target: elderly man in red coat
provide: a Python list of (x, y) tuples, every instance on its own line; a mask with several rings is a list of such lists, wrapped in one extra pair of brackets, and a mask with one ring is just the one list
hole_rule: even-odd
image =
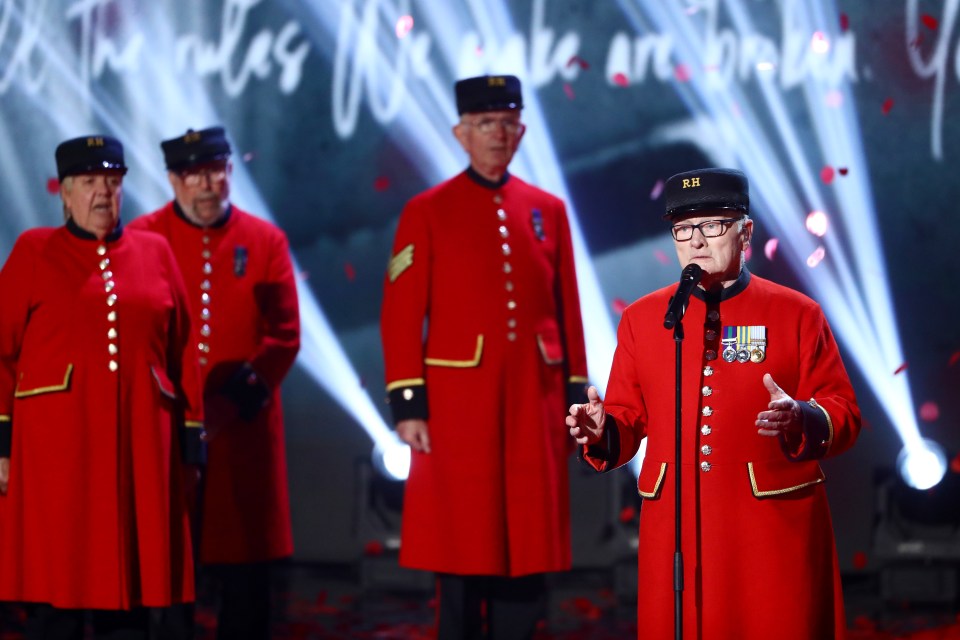
[(456, 83), (457, 106), (462, 118), (452, 131), (470, 158), (469, 169), (412, 199), (401, 214), (385, 284), (381, 323), (389, 400), (399, 437), (412, 446), (412, 466), (405, 493), (400, 558), (403, 566), (438, 572), (440, 639), (473, 637), (481, 627), (481, 604), (486, 601), (490, 638), (529, 638), (542, 614), (545, 572), (568, 570), (571, 561), (567, 466), (569, 439), (558, 422), (563, 416), (568, 387), (584, 395), (586, 361), (570, 232), (564, 205), (560, 200), (506, 172), (524, 132), (520, 81), (512, 76), (483, 76)]
[(132, 221), (129, 226), (155, 231), (168, 239), (186, 282), (191, 310), (199, 334), (195, 352), (203, 376), (208, 452), (201, 502), (200, 531), (200, 561), (222, 579), (217, 638), (270, 638), (270, 562), (293, 554), (280, 386), (299, 350), (299, 317), (297, 295), (287, 238), (279, 228), (230, 204), (231, 150), (222, 127), (186, 131), (185, 135), (161, 143), (175, 198), (159, 210)]
[(112, 137), (93, 135), (64, 141), (55, 151), (66, 225), (28, 230), (19, 237), (0, 274), (0, 526), (0, 599), (28, 602), (27, 640), (76, 640), (84, 636), (85, 610), (91, 610), (94, 638), (148, 638), (150, 609), (162, 609), (194, 599), (193, 569), (187, 503), (182, 485), (183, 463), (202, 463), (202, 406), (198, 366), (191, 349), (192, 337), (185, 287), (167, 242), (154, 234), (123, 228), (119, 218), (125, 169), (122, 145)]
[[(853, 445), (860, 428), (859, 409), (830, 328), (819, 306), (806, 296), (751, 274), (743, 263), (752, 234), (746, 177), (739, 171), (706, 168), (673, 176), (665, 184), (667, 213), (681, 266), (699, 265), (704, 276), (693, 290), (683, 318), (686, 345), (682, 359), (681, 496), (683, 575), (683, 638), (757, 640), (822, 640), (842, 637), (845, 629), (841, 584), (820, 459), (842, 453)], [(649, 443), (637, 486), (642, 498), (639, 546), (638, 634), (643, 638), (669, 638), (674, 632), (675, 413), (674, 334), (664, 329), (664, 315), (675, 287), (667, 287), (637, 300), (623, 312), (605, 403), (589, 388), (589, 403), (571, 406), (566, 422), (588, 461), (601, 472), (623, 465), (633, 457), (645, 436)]]

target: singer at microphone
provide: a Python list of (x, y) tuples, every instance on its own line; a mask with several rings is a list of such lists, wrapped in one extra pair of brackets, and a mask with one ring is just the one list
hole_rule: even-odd
[(697, 263), (689, 263), (682, 271), (676, 292), (670, 300), (664, 320), (664, 327), (671, 330), (682, 318), (691, 294), (694, 288), (700, 281), (703, 275), (703, 270)]

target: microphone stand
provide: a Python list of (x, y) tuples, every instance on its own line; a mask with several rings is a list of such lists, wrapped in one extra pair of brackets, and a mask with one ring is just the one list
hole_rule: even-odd
[(675, 535), (674, 578), (675, 640), (682, 640), (682, 619), (684, 580), (683, 558), (681, 543), (681, 474), (682, 426), (681, 414), (682, 384), (682, 345), (684, 337), (682, 321), (677, 321), (674, 327), (675, 355)]

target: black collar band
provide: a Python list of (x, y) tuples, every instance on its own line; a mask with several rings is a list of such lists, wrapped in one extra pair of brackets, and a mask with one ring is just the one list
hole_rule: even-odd
[[(80, 227), (72, 218), (68, 218), (65, 225), (67, 230), (76, 237), (85, 240), (99, 240), (94, 234)], [(123, 230), (122, 221), (118, 220), (117, 225), (108, 235), (103, 238), (103, 242), (114, 242), (122, 236)]]
[(728, 287), (720, 287), (707, 291), (699, 287), (694, 288), (692, 294), (695, 297), (705, 302), (712, 303), (725, 301), (737, 295), (746, 289), (751, 279), (751, 274), (748, 269), (744, 266), (741, 270), (740, 274), (735, 282)]
[(505, 185), (510, 177), (509, 173), (506, 171), (499, 181), (495, 182), (489, 180), (480, 175), (472, 166), (467, 168), (466, 173), (468, 177), (481, 186), (490, 189), (497, 189)]

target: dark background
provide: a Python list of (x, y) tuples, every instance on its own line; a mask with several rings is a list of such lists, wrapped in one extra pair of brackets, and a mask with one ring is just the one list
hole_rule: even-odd
[[(550, 0), (505, 3), (269, 0), (35, 2), (20, 0), (0, 4), (6, 27), (0, 34), (0, 256), (8, 252), (17, 234), (29, 227), (61, 223), (60, 204), (51, 185), (54, 146), (63, 139), (95, 132), (115, 134), (126, 146), (129, 171), (123, 217), (154, 209), (170, 197), (158, 142), (192, 127), (226, 125), (235, 147), (235, 202), (277, 222), (288, 233), (303, 287), (300, 295), (314, 297), (357, 378), (338, 376), (322, 350), (306, 349), (284, 388), (297, 561), (356, 561), (370, 542), (392, 537), (399, 484), (380, 479), (368, 468), (373, 442), (361, 427), (347, 391), (361, 394), (386, 421), (378, 324), (383, 275), (397, 218), (407, 198), (464, 167), (467, 160), (452, 143), (454, 79), (483, 72), (514, 73), (523, 78), (530, 130), (514, 166), (517, 173), (567, 197), (597, 273), (596, 298), (615, 327), (618, 305), (676, 280), (677, 264), (662, 222), (658, 183), (676, 172), (713, 164), (745, 167), (752, 183), (757, 234), (750, 270), (817, 296), (816, 280), (833, 277), (831, 252), (815, 274), (783, 248), (800, 237), (779, 235), (771, 220), (802, 222), (813, 203), (797, 198), (792, 208), (772, 210), (764, 196), (772, 179), (800, 193), (804, 175), (813, 175), (840, 245), (850, 257), (869, 248), (865, 225), (877, 225), (878, 265), (854, 274), (859, 287), (887, 284), (898, 334), (881, 334), (880, 341), (902, 344), (902, 361), (862, 370), (839, 335), (863, 411), (865, 428), (854, 450), (825, 464), (842, 568), (849, 573), (870, 572), (882, 562), (875, 551), (876, 475), (893, 466), (902, 443), (885, 407), (903, 398), (878, 396), (866, 376), (908, 378), (913, 406), (934, 402), (940, 415), (918, 421), (923, 435), (942, 444), (951, 458), (960, 450), (957, 396), (960, 368), (950, 357), (959, 352), (956, 247), (960, 237), (957, 215), (958, 83), (956, 28), (943, 20), (955, 1), (803, 3), (767, 0), (638, 2)], [(837, 81), (785, 86), (779, 64), (767, 79), (749, 65), (700, 97), (690, 94), (703, 72), (683, 53), (692, 36), (703, 38), (711, 15), (722, 28), (745, 38), (743, 18), (782, 53), (787, 31), (798, 31), (806, 42), (815, 29), (852, 44), (854, 71)], [(573, 467), (574, 559), (578, 566), (597, 566), (628, 554), (633, 522), (620, 523), (621, 509), (634, 504), (633, 474), (625, 469), (601, 478)], [(816, 131), (809, 95), (841, 89), (853, 116), (846, 129), (859, 144), (847, 158), (830, 157)], [(665, 77), (648, 64), (621, 87), (607, 63), (614, 39), (674, 37)], [(349, 133), (336, 127), (337, 59), (354, 69), (368, 43), (386, 54), (360, 76), (364, 94)], [(731, 99), (757, 116), (752, 126), (773, 141), (771, 174), (750, 173), (756, 157), (710, 108)], [(863, 180), (870, 199), (842, 206), (818, 175), (825, 164), (850, 170), (835, 182)], [(535, 33), (551, 35), (552, 72), (537, 77), (527, 55), (494, 55), (498, 41), (530, 52)], [(409, 14), (415, 23), (407, 39), (422, 46), (419, 64), (401, 65), (409, 51), (393, 32), (398, 17)], [(942, 120), (935, 120), (936, 77), (911, 64), (911, 51), (925, 64), (942, 52)], [(396, 113), (377, 115), (369, 99), (391, 81), (401, 92)], [(777, 94), (787, 122), (775, 120), (764, 101), (765, 89)], [(373, 17), (366, 41), (351, 26), (365, 11)], [(785, 125), (799, 140), (799, 162), (783, 142)], [(765, 240), (777, 237), (782, 249), (770, 260), (762, 253)], [(304, 57), (285, 71), (279, 60), (295, 51)], [(845, 307), (824, 305), (832, 324)], [(594, 364), (590, 375), (602, 384), (607, 375)], [(690, 80), (678, 79), (677, 66), (693, 72)], [(468, 46), (476, 32), (483, 50)]]

